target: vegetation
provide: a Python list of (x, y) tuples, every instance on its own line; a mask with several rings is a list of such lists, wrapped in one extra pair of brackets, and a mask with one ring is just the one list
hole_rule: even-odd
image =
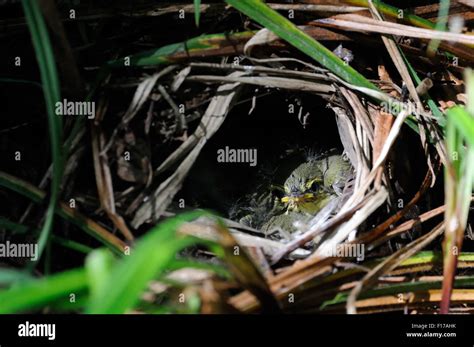
[[(10, 96), (5, 102), (0, 147), (6, 158), (0, 171), (1, 216), (0, 263), (0, 312), (155, 313), (369, 313), (399, 311), (413, 313), (472, 313), (474, 298), (474, 239), (470, 220), (474, 174), (474, 94), (472, 5), (461, 1), (414, 1), (401, 9), (378, 0), (302, 1), (295, 2), (247, 0), (169, 2), (139, 1), (96, 2), (94, 7), (70, 1), (25, 1), (0, 4), (1, 41), (15, 43), (0, 67), (0, 89)], [(328, 179), (329, 159), (351, 166), (351, 173)], [(216, 162), (216, 149), (238, 148), (242, 157)], [(12, 253), (20, 245), (34, 245), (34, 255), (19, 257)], [(284, 222), (275, 222), (275, 200)], [(299, 171), (303, 167), (317, 167), (318, 173)], [(244, 157), (255, 149), (254, 163)], [(324, 195), (324, 204), (310, 205)]]

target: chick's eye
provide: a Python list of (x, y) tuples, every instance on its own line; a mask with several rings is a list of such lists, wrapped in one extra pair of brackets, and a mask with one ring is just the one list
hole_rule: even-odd
[(319, 182), (314, 181), (310, 186), (309, 190), (313, 191), (314, 192), (318, 191), (320, 185)]

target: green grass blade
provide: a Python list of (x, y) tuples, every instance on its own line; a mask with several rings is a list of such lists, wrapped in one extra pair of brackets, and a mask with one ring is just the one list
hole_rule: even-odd
[[(60, 217), (70, 222), (104, 244), (114, 252), (119, 255), (123, 254), (125, 244), (119, 238), (107, 231), (99, 225), (81, 214), (60, 204), (60, 205), (55, 211)], [(0, 171), (0, 185), (8, 188), (22, 195), (27, 197), (36, 203), (41, 203), (45, 198), (45, 193), (32, 185), (18, 178)]]
[[(450, 0), (441, 0), (440, 2), (437, 21), (435, 26), (435, 30), (440, 31), (445, 31), (450, 7)], [(431, 40), (427, 48), (428, 52), (435, 53), (438, 48), (440, 41), (441, 40)]]
[[(384, 3), (380, 1), (373, 1), (375, 7), (382, 13), (392, 18), (417, 27), (435, 30), (436, 28), (436, 24), (428, 20), (412, 14), (405, 10)], [(474, 45), (451, 44), (448, 42), (441, 42), (440, 44), (445, 51), (446, 49), (446, 56), (451, 57), (459, 56), (470, 61), (472, 60)], [(357, 6), (365, 7), (369, 6), (367, 0), (344, 0), (345, 3)]]
[[(372, 289), (362, 293), (359, 297), (360, 300), (364, 299), (380, 297), (381, 296), (396, 295), (402, 293), (415, 292), (422, 292), (433, 289), (439, 289), (443, 286), (441, 281), (430, 281), (422, 282), (418, 281), (416, 282), (404, 283), (389, 285), (383, 287)], [(333, 299), (325, 301), (320, 308), (322, 309), (334, 305), (338, 305), (346, 303), (349, 293), (338, 293)], [(454, 281), (454, 288), (474, 288), (474, 276), (464, 278)]]
[(111, 272), (116, 261), (111, 253), (104, 249), (99, 249), (92, 252), (88, 255), (86, 259), (85, 266), (88, 275), (90, 286), (90, 294), (91, 300), (101, 300), (96, 297), (101, 294), (100, 293), (104, 291), (105, 287), (109, 281)]
[(344, 62), (332, 52), (310, 36), (296, 27), (293, 23), (269, 7), (263, 2), (259, 0), (225, 0), (232, 6), (260, 24), (264, 26), (289, 43), (320, 63), (323, 66), (335, 74), (349, 83), (359, 86), (377, 90), (377, 87), (370, 82), (362, 75)]
[(39, 88), (41, 89), (43, 88), (42, 84), (35, 81), (19, 79), (10, 78), (4, 77), (0, 77), (0, 82), (5, 83), (21, 84), (34, 86)]
[(165, 271), (170, 265), (175, 258), (177, 252), (185, 247), (195, 244), (196, 240), (193, 238), (184, 237), (180, 238), (176, 236), (176, 232), (179, 225), (203, 215), (204, 212), (197, 211), (177, 216), (162, 223), (151, 229), (143, 238), (139, 240), (131, 255), (123, 259), (113, 270), (108, 279), (107, 283), (99, 288), (97, 293), (91, 300), (86, 312), (91, 313), (111, 314), (116, 313), (123, 313), (132, 308), (138, 301), (140, 295), (145, 288), (148, 282)]
[(149, 50), (107, 62), (107, 67), (114, 68), (122, 68), (125, 66), (126, 58), (129, 58), (129, 62), (131, 67), (145, 66), (164, 65), (179, 62), (192, 57), (203, 57), (215, 54), (229, 55), (229, 51), (235, 51), (236, 46), (241, 45), (249, 40), (255, 34), (254, 30), (229, 34), (214, 34), (198, 36), (185, 41), (164, 46), (157, 49)]
[[(443, 275), (442, 298), (440, 308), (440, 313), (449, 313), (450, 299), (458, 261), (457, 256), (461, 249), (467, 222), (474, 178), (474, 116), (459, 106), (447, 110), (448, 117), (447, 122), (446, 139), (448, 155), (448, 162), (445, 168), (445, 234), (443, 246)], [(466, 70), (466, 78), (467, 110), (474, 110), (474, 76), (472, 70)]]
[[(446, 121), (444, 116), (437, 106), (435, 102), (428, 93), (424, 98), (426, 101), (428, 106), (432, 112), (438, 124), (442, 128), (444, 128), (446, 124)], [(409, 71), (411, 76), (415, 82), (415, 85), (418, 86), (422, 81), (402, 50), (398, 47), (400, 53)]]
[[(423, 291), (431, 289), (439, 289), (443, 286), (441, 281), (418, 282), (403, 283), (391, 285), (385, 285), (382, 287), (371, 289), (360, 294), (359, 299), (366, 299), (381, 296), (390, 295), (408, 292), (414, 292)], [(397, 269), (401, 269), (405, 267), (414, 268), (422, 267), (429, 264), (433, 266), (442, 266), (443, 254), (439, 252), (429, 251), (423, 251), (405, 260), (398, 265)], [(346, 303), (349, 292), (339, 292), (331, 299), (322, 303), (321, 310), (326, 307)], [(320, 283), (331, 284), (331, 280), (343, 278), (345, 274), (351, 277), (355, 272), (364, 273), (359, 269), (349, 269), (329, 276)], [(456, 288), (474, 287), (474, 277), (467, 278), (458, 280), (454, 283)], [(459, 254), (459, 262), (466, 262), (470, 263), (474, 262), (474, 252), (463, 252)], [(387, 258), (378, 258), (367, 262), (364, 266), (372, 268)]]
[(194, 0), (194, 9), (195, 23), (197, 27), (199, 27), (200, 17), (200, 10), (201, 0)]
[(43, 307), (54, 301), (60, 300), (65, 301), (69, 301), (71, 293), (77, 295), (82, 292), (86, 291), (88, 287), (87, 279), (87, 275), (84, 269), (76, 269), (50, 276), (44, 279), (28, 281), (20, 286), (15, 286), (7, 290), (0, 291), (0, 314), (8, 314), (28, 311)]
[(51, 195), (46, 214), (45, 221), (38, 240), (38, 259), (40, 258), (45, 246), (48, 241), (53, 222), (55, 210), (59, 195), (63, 166), (62, 159), (62, 119), (55, 114), (55, 105), (60, 99), (60, 93), (59, 82), (56, 69), (53, 52), (44, 20), (38, 2), (34, 0), (23, 0), (22, 3), (26, 19), (31, 35), (39, 66), (48, 118), (50, 143), (53, 163), (53, 171), (51, 189)]
[[(410, 13), (394, 6), (389, 5), (377, 0), (372, 2), (378, 10), (384, 14), (393, 18), (398, 18), (409, 24), (422, 28), (433, 29), (435, 28), (435, 24), (428, 20)], [(346, 3), (357, 6), (365, 7), (369, 7), (368, 0), (345, 0)]]
[(25, 234), (32, 229), (28, 228), (30, 227), (20, 224), (11, 221), (6, 218), (0, 216), (0, 227), (6, 229), (11, 230), (16, 234)]
[(17, 282), (32, 280), (34, 278), (31, 275), (26, 272), (23, 271), (6, 268), (0, 268), (0, 286), (7, 285), (11, 285)]
[(52, 237), (52, 241), (57, 244), (75, 251), (80, 252), (78, 253), (88, 254), (94, 250), (94, 249), (88, 246), (78, 242), (68, 239), (60, 237), (53, 235)]
[(466, 93), (468, 101), (466, 108), (460, 106), (456, 106), (451, 108), (446, 111), (449, 121), (451, 121), (461, 135), (471, 148), (474, 148), (474, 74), (473, 70), (469, 69), (465, 73), (466, 87)]
[(470, 146), (474, 146), (474, 118), (466, 110), (466, 109), (460, 106), (456, 106), (446, 110), (448, 118), (469, 144)]

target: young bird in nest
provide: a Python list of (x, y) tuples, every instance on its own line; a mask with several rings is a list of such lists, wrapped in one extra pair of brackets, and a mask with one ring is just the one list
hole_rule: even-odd
[(312, 215), (319, 211), (328, 203), (332, 196), (337, 195), (344, 187), (344, 185), (351, 171), (351, 165), (340, 155), (333, 155), (317, 160), (311, 160), (300, 165), (294, 170), (284, 183), (284, 189), (285, 195), (281, 200), (287, 208), (287, 212), (290, 211), (307, 213)]
[[(253, 199), (252, 215), (247, 215), (239, 221), (248, 224), (265, 232), (271, 232), (277, 230), (291, 233), (298, 230), (297, 224), (304, 225), (334, 198), (340, 194), (352, 172), (351, 164), (340, 155), (330, 155), (328, 156), (312, 156), (295, 168), (289, 175), (281, 186), (272, 185), (269, 191), (258, 193), (259, 197)], [(275, 199), (276, 191), (280, 191), (280, 197)]]

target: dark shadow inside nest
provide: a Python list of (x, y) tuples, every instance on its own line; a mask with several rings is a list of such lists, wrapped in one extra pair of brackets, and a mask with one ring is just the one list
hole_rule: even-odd
[[(238, 103), (231, 111), (223, 125), (211, 140), (207, 143), (186, 179), (181, 192), (177, 195), (177, 199), (182, 198), (189, 203), (187, 207), (209, 208), (226, 217), (239, 199), (254, 191), (257, 186), (266, 180), (281, 181), (309, 155), (313, 155), (331, 150), (342, 152), (342, 145), (339, 138), (333, 112), (326, 105), (326, 101), (316, 96), (307, 94), (297, 94), (271, 90), (256, 92), (255, 95), (264, 95), (256, 98), (254, 111), (249, 114), (252, 104), (251, 100)], [(243, 149), (256, 150), (256, 165), (252, 167), (251, 163), (239, 163), (217, 162), (218, 151), (227, 149)], [(242, 97), (241, 100), (251, 99), (255, 89), (251, 89), (250, 93)]]

